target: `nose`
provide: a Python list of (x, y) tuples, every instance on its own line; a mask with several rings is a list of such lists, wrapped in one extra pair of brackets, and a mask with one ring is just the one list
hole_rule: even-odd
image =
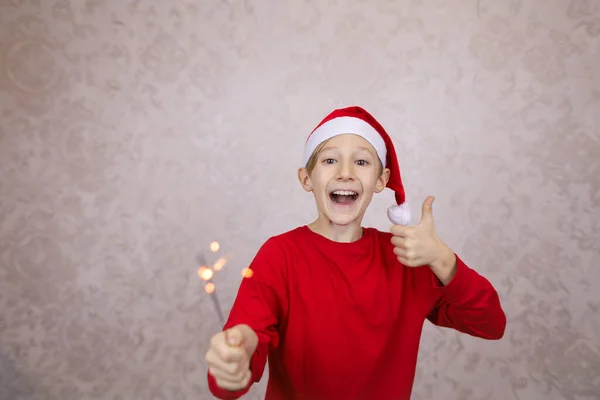
[(352, 163), (345, 161), (344, 162), (340, 162), (338, 163), (339, 167), (337, 178), (338, 180), (342, 181), (346, 181), (353, 180), (354, 176), (352, 170)]

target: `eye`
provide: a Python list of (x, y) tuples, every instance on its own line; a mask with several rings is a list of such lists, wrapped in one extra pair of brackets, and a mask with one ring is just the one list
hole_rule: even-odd
[(331, 158), (327, 158), (322, 161), (326, 164), (333, 164), (337, 161), (336, 160)]
[(357, 160), (356, 163), (357, 164), (361, 166), (365, 166), (369, 164), (369, 162), (365, 160)]

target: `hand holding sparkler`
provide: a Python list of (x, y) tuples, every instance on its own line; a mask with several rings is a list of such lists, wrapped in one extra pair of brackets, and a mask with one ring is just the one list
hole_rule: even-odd
[(247, 325), (241, 324), (233, 327), (225, 331), (217, 333), (211, 340), (210, 347), (206, 355), (205, 359), (209, 367), (209, 372), (215, 379), (218, 386), (223, 389), (231, 391), (240, 390), (246, 388), (249, 383), (252, 376), (250, 369), (250, 360), (258, 344), (258, 335)]

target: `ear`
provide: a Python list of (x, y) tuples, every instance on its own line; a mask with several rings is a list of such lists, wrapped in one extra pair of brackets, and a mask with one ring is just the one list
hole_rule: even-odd
[(305, 191), (310, 192), (312, 191), (312, 186), (309, 174), (308, 173), (307, 169), (303, 167), (304, 168), (299, 168), (298, 173), (298, 178), (301, 184)]
[(390, 170), (387, 168), (385, 168), (382, 173), (380, 177), (377, 180), (375, 188), (375, 193), (379, 193), (385, 189), (389, 180), (390, 176)]

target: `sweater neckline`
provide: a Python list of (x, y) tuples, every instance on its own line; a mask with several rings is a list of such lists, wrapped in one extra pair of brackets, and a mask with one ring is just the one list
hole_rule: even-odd
[(312, 230), (307, 224), (301, 227), (305, 234), (318, 244), (329, 248), (332, 250), (342, 251), (346, 253), (358, 251), (364, 251), (366, 242), (368, 244), (371, 234), (371, 230), (368, 228), (362, 227), (362, 236), (358, 239), (352, 242), (338, 242), (330, 239)]

